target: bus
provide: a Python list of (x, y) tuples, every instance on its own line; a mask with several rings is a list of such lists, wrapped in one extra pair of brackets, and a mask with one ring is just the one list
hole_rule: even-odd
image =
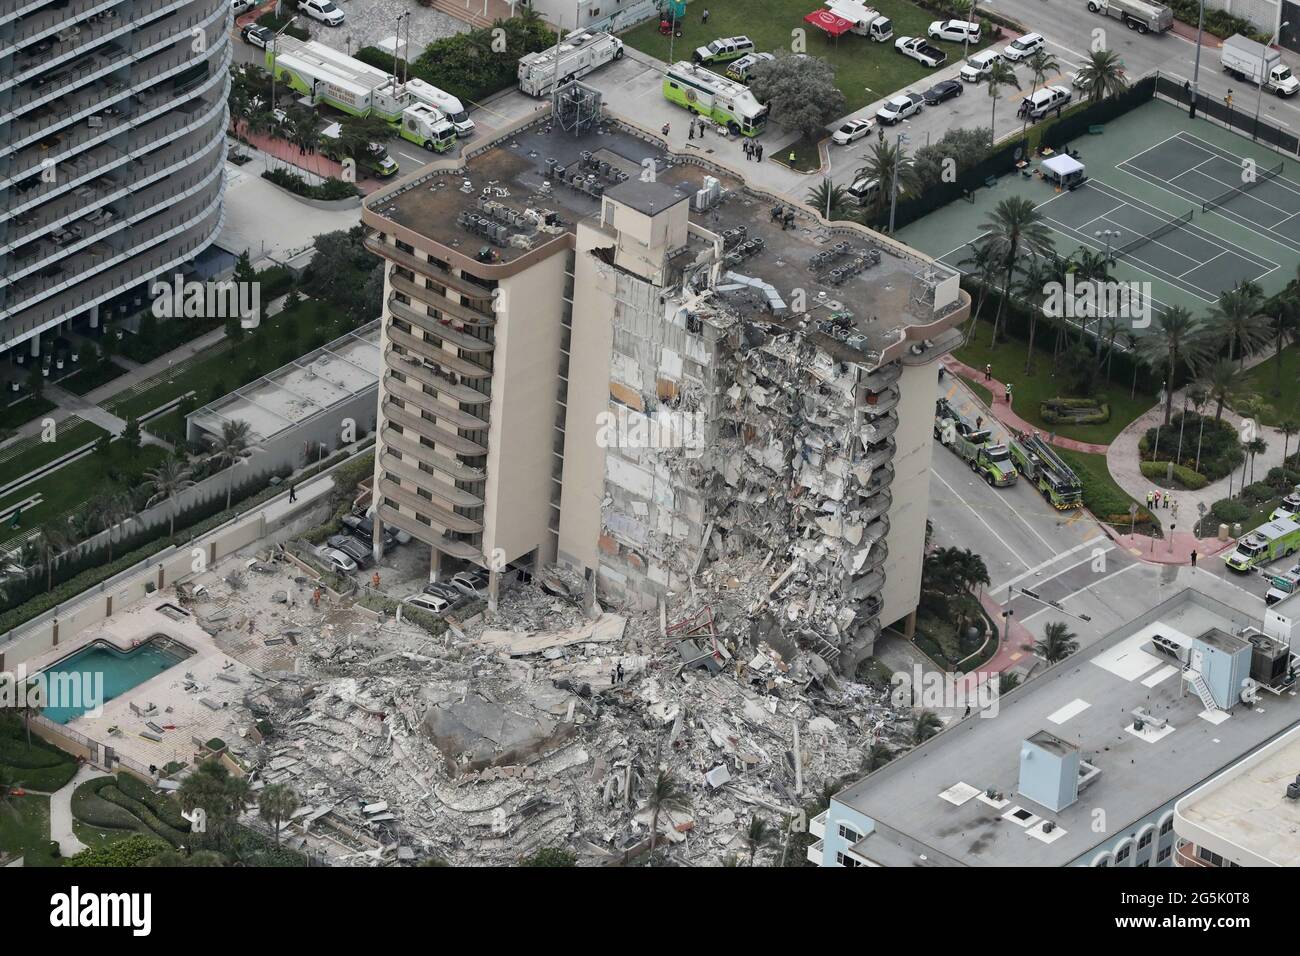
[(760, 103), (751, 91), (742, 84), (685, 61), (681, 61), (668, 68), (664, 76), (663, 91), (666, 99), (726, 127), (731, 135), (757, 136), (764, 130), (768, 117), (768, 107)]

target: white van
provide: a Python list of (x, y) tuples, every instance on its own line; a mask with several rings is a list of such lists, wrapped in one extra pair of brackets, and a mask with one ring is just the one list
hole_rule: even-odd
[(982, 82), (991, 70), (993, 64), (1002, 59), (1000, 52), (992, 49), (987, 49), (971, 55), (962, 66), (959, 73), (961, 80), (971, 83)]
[(1049, 86), (1038, 90), (1029, 97), (1023, 99), (1017, 115), (1022, 116), (1027, 115), (1034, 120), (1040, 119), (1048, 113), (1056, 109), (1061, 108), (1068, 104), (1072, 98), (1070, 90), (1062, 86)]
[(848, 201), (858, 206), (864, 207), (874, 203), (880, 192), (880, 185), (879, 180), (872, 178), (863, 178), (854, 182), (847, 190)]

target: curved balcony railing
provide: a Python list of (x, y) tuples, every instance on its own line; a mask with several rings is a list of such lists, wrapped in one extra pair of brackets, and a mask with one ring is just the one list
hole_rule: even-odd
[(394, 448), (404, 456), (411, 456), (426, 465), (458, 481), (469, 483), (483, 482), (487, 476), (484, 470), (438, 453), (431, 448), (422, 444), (414, 437), (400, 433), (390, 427), (386, 426), (381, 429), (380, 435), (385, 444)]
[(453, 511), (446, 509), (387, 478), (382, 478), (379, 483), (379, 491), (387, 500), (397, 502), (400, 506), (428, 518), (436, 529), (464, 534), (477, 534), (483, 531), (483, 521), (460, 515)]
[(389, 269), (389, 282), (391, 288), (423, 303), (450, 317), (474, 326), (486, 326), (495, 324), (495, 316), (486, 315), (461, 304), (453, 302), (436, 290), (415, 283), (397, 273), (397, 265)]
[(458, 540), (445, 537), (429, 526), (387, 504), (381, 502), (378, 509), (380, 518), (383, 523), (407, 532), (417, 539), (436, 548), (443, 553), (480, 564), (484, 563), (481, 546)]
[(415, 356), (405, 355), (389, 347), (385, 352), (385, 363), (390, 369), (429, 387), (442, 391), (452, 397), (457, 397), (452, 389), (468, 391), (482, 399), (458, 398), (458, 401), (474, 404), (480, 404), (489, 400), (485, 393), (457, 383), (454, 378), (439, 370), (426, 365)]
[(493, 298), (491, 291), (451, 272), (422, 257), (407, 252), (394, 245), (382, 241), (373, 235), (368, 235), (364, 241), (365, 247), (370, 251), (389, 260), (395, 264), (425, 277), (472, 300), (489, 301)]
[(474, 380), (489, 380), (493, 374), (490, 370), (446, 350), (436, 343), (402, 331), (394, 327), (389, 327), (386, 332), (390, 342), (454, 374)]
[(390, 313), (397, 318), (447, 342), (466, 352), (484, 353), (493, 351), (494, 345), (492, 341), (477, 338), (450, 326), (449, 321), (440, 320), (399, 301), (395, 293), (389, 297), (388, 302)]
[(390, 453), (384, 453), (379, 460), (381, 469), (384, 473), (394, 475), (404, 483), (410, 484), (426, 491), (436, 499), (444, 501), (451, 508), (475, 509), (484, 507), (484, 498), (449, 483)]
[(426, 392), (408, 383), (400, 382), (391, 377), (387, 377), (384, 384), (385, 393), (421, 409), (427, 409), (440, 418), (462, 430), (485, 430), (489, 427), (487, 421), (460, 409), (458, 405), (453, 405), (440, 400), (438, 396)]
[(103, 302), (148, 279), (173, 269), (192, 258), (214, 241), (220, 233), (224, 220), (218, 203), (215, 213), (162, 248), (144, 252), (117, 267), (37, 305), (20, 310), (0, 311), (0, 330), (4, 334), (3, 347), (8, 348), (25, 339), (86, 309)]
[(386, 421), (399, 426), (405, 431), (409, 430), (456, 454), (474, 457), (481, 457), (487, 455), (487, 449), (483, 446), (459, 435), (453, 426), (429, 419), (410, 409), (398, 408), (390, 402), (385, 402), (382, 413)]

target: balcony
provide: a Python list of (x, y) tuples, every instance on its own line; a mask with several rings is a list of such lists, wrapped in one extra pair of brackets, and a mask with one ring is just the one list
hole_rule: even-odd
[(389, 270), (389, 280), (390, 288), (435, 309), (442, 314), (470, 325), (479, 326), (490, 326), (496, 323), (495, 316), (483, 313), (464, 305), (454, 302), (434, 289), (414, 282), (396, 273), (396, 266)]
[(378, 509), (379, 516), (383, 523), (407, 532), (419, 540), (436, 548), (446, 554), (483, 565), (487, 563), (484, 559), (481, 546), (476, 545), (443, 536), (435, 529), (385, 503), (381, 502)]
[[(102, 12), (112, 11), (121, 4), (124, 0), (72, 0), (68, 5), (61, 8), (49, 8), (42, 10), (49, 0), (19, 0), (13, 9), (0, 15), (0, 25), (28, 14), (25, 20), (15, 28), (16, 32), (9, 46), (19, 46), (52, 32), (76, 25)], [(8, 51), (0, 48), (0, 55)]]
[(866, 416), (873, 418), (877, 418), (891, 412), (897, 407), (900, 397), (899, 389), (895, 387), (889, 387), (879, 392), (869, 392), (865, 394), (863, 403), (859, 406)]
[(449, 320), (441, 320), (411, 307), (398, 300), (395, 295), (391, 295), (388, 301), (389, 311), (395, 317), (466, 352), (481, 353), (491, 352), (494, 348), (494, 342), (474, 337), (449, 325)]
[(466, 404), (481, 404), (490, 401), (489, 396), (482, 392), (459, 383), (451, 376), (425, 364), (416, 357), (402, 354), (391, 348), (385, 351), (385, 361), (389, 369)]
[(398, 381), (389, 375), (385, 379), (384, 388), (386, 393), (421, 410), (427, 410), (438, 418), (454, 425), (458, 430), (485, 430), (489, 427), (486, 421), (443, 401), (436, 395), (429, 394), (412, 385)]
[(448, 372), (473, 380), (486, 380), (491, 378), (491, 371), (470, 361), (459, 357), (443, 348), (436, 343), (391, 327), (387, 331), (387, 337), (392, 344), (402, 348), (427, 362), (435, 364)]
[(819, 840), (809, 846), (807, 850), (807, 858), (809, 862), (821, 867), (823, 860), (823, 840)]
[(438, 453), (433, 449), (424, 445), (415, 437), (398, 432), (392, 428), (384, 426), (380, 433), (383, 442), (395, 449), (405, 458), (410, 458), (460, 482), (473, 483), (484, 481), (486, 476), (484, 470)]
[(414, 410), (398, 408), (390, 402), (385, 402), (381, 413), (385, 420), (402, 428), (404, 432), (409, 430), (441, 447), (460, 455), (472, 457), (480, 457), (487, 455), (487, 449), (480, 444), (459, 436), (452, 425), (450, 431), (446, 425), (424, 417)]
[[(820, 841), (824, 836), (825, 832), (825, 826), (829, 810), (825, 810), (809, 820), (809, 833)], [(817, 861), (820, 862), (820, 855)]]
[(456, 275), (423, 257), (406, 252), (395, 245), (384, 242), (372, 234), (364, 239), (364, 245), (369, 251), (413, 272), (421, 275), (472, 300), (490, 302), (492, 298), (492, 292), (464, 278)]
[(388, 478), (382, 478), (379, 483), (380, 494), (387, 500), (429, 519), (435, 527), (440, 527), (448, 531), (465, 534), (474, 534), (481, 533), (483, 526), (481, 521), (461, 515), (445, 508)]
[(446, 503), (451, 508), (475, 509), (484, 507), (484, 501), (481, 497), (447, 482), (432, 474), (421, 469), (413, 462), (398, 458), (394, 455), (387, 452), (380, 456), (380, 468), (384, 473), (397, 476), (402, 482), (414, 485)]

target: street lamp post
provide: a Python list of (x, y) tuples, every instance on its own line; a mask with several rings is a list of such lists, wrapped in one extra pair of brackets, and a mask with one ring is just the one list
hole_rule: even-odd
[(892, 238), (894, 232), (896, 204), (898, 191), (897, 187), (898, 169), (901, 164), (902, 145), (909, 142), (909, 138), (905, 132), (900, 132), (896, 139), (896, 151), (893, 163), (889, 228), (889, 233)]
[(270, 105), (272, 124), (273, 128), (276, 123), (275, 111), (277, 107), (275, 89), (276, 71), (277, 43), (278, 39), (296, 20), (296, 15), (290, 17), (274, 35), (271, 42), (271, 100)]
[(1093, 235), (1099, 240), (1104, 239), (1106, 247), (1105, 257), (1107, 262), (1111, 264), (1112, 240), (1117, 240), (1121, 234), (1120, 230), (1114, 229), (1097, 230)]
[[(1267, 76), (1261, 75), (1259, 79), (1259, 90), (1257, 96), (1257, 104), (1252, 132), (1252, 140), (1257, 139), (1259, 118), (1262, 106), (1262, 94)], [(1282, 21), (1275, 32), (1272, 40), (1269, 45), (1276, 43), (1282, 29), (1289, 26), (1289, 21)]]
[(1199, 90), (1198, 81), (1204, 18), (1204, 0), (1200, 0), (1199, 7), (1193, 76), (1189, 112), (1189, 118), (1194, 119), (1196, 115), (1196, 108)]

